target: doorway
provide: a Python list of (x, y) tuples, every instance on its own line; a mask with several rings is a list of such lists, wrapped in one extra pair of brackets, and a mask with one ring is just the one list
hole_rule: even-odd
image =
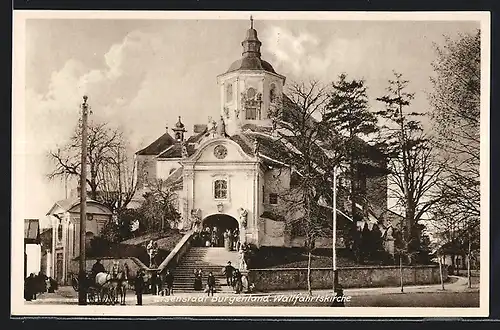
[(225, 247), (225, 239), (229, 236), (232, 241), (238, 240), (239, 236), (239, 224), (237, 220), (233, 217), (229, 215), (225, 214), (216, 214), (206, 217), (202, 222), (202, 231), (200, 235), (200, 240), (199, 245), (207, 247)]

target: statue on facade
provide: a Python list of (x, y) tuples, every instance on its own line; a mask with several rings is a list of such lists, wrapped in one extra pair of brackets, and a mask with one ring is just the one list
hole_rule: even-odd
[(182, 157), (183, 158), (187, 158), (189, 156), (188, 153), (187, 148), (185, 143), (182, 143), (181, 147)]
[(240, 219), (240, 222), (243, 228), (246, 228), (247, 226), (247, 219), (248, 211), (246, 209), (240, 208), (239, 207), (238, 211)]
[(220, 116), (220, 119), (218, 123), (217, 122), (216, 131), (218, 137), (227, 137), (227, 136), (225, 128), (225, 124), (223, 116)]
[(191, 221), (192, 219), (191, 229), (197, 232), (201, 232), (202, 227), (201, 224), (201, 210), (199, 209), (192, 209), (191, 212)]
[(259, 151), (259, 143), (256, 139), (254, 142), (254, 150), (253, 150), (255, 155), (258, 155)]
[(143, 185), (146, 186), (148, 185), (148, 174), (147, 170), (144, 170), (143, 173)]
[(155, 258), (158, 252), (158, 246), (156, 241), (150, 240), (150, 241), (147, 246), (147, 252), (150, 258), (150, 268), (154, 268), (156, 267)]
[(240, 247), (239, 252), (239, 270), (242, 271), (246, 271), (247, 269), (246, 257), (245, 254), (246, 252), (244, 244), (243, 243)]
[(206, 136), (212, 135), (210, 136), (214, 137), (216, 137), (215, 136), (217, 132), (217, 124), (215, 120), (214, 121), (210, 115), (208, 118), (208, 131)]

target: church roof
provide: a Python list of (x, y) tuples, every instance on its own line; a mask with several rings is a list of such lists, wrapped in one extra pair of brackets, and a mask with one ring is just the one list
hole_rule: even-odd
[(169, 147), (175, 144), (177, 142), (166, 132), (156, 140), (148, 146), (145, 148), (141, 150), (136, 153), (138, 155), (157, 155), (164, 151)]
[[(167, 158), (182, 158), (182, 146), (180, 143), (176, 143), (158, 155), (158, 158), (166, 159)], [(188, 155), (190, 156), (195, 153), (195, 148), (193, 144), (186, 143), (186, 147), (188, 152)]]
[(236, 71), (241, 70), (261, 70), (269, 72), (276, 74), (276, 72), (270, 63), (257, 57), (244, 57), (240, 59), (235, 61), (234, 61), (226, 72), (227, 73)]

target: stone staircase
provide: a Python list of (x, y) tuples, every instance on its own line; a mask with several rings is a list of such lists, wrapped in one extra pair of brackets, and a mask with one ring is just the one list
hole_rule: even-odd
[(202, 281), (203, 289), (206, 287), (207, 277), (210, 271), (216, 277), (216, 292), (232, 292), (232, 288), (226, 285), (226, 279), (222, 272), (223, 267), (230, 261), (234, 268), (238, 268), (239, 260), (239, 254), (235, 251), (228, 251), (221, 247), (191, 247), (188, 252), (184, 255), (175, 269), (171, 270), (174, 276), (174, 292), (196, 292), (193, 287), (194, 283), (194, 270), (202, 269), (203, 275)]

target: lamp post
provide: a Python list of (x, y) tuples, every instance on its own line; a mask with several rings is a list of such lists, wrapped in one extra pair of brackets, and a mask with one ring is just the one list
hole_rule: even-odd
[(336, 258), (336, 241), (337, 237), (336, 237), (337, 209), (336, 203), (337, 195), (337, 186), (336, 169), (335, 166), (333, 170), (332, 205), (333, 210), (332, 219), (332, 233), (333, 231), (332, 238), (332, 252), (333, 256), (332, 260), (333, 274), (333, 291), (336, 292), (338, 287), (338, 276)]
[(81, 106), (82, 112), (82, 143), (81, 166), (80, 189), (81, 189), (80, 200), (80, 242), (79, 246), (80, 250), (79, 256), (79, 281), (78, 304), (81, 305), (86, 305), (87, 303), (86, 273), (86, 238), (85, 240), (86, 232), (86, 213), (87, 215), (86, 206), (86, 174), (87, 152), (87, 123), (88, 111), (87, 96), (83, 96), (83, 102)]

